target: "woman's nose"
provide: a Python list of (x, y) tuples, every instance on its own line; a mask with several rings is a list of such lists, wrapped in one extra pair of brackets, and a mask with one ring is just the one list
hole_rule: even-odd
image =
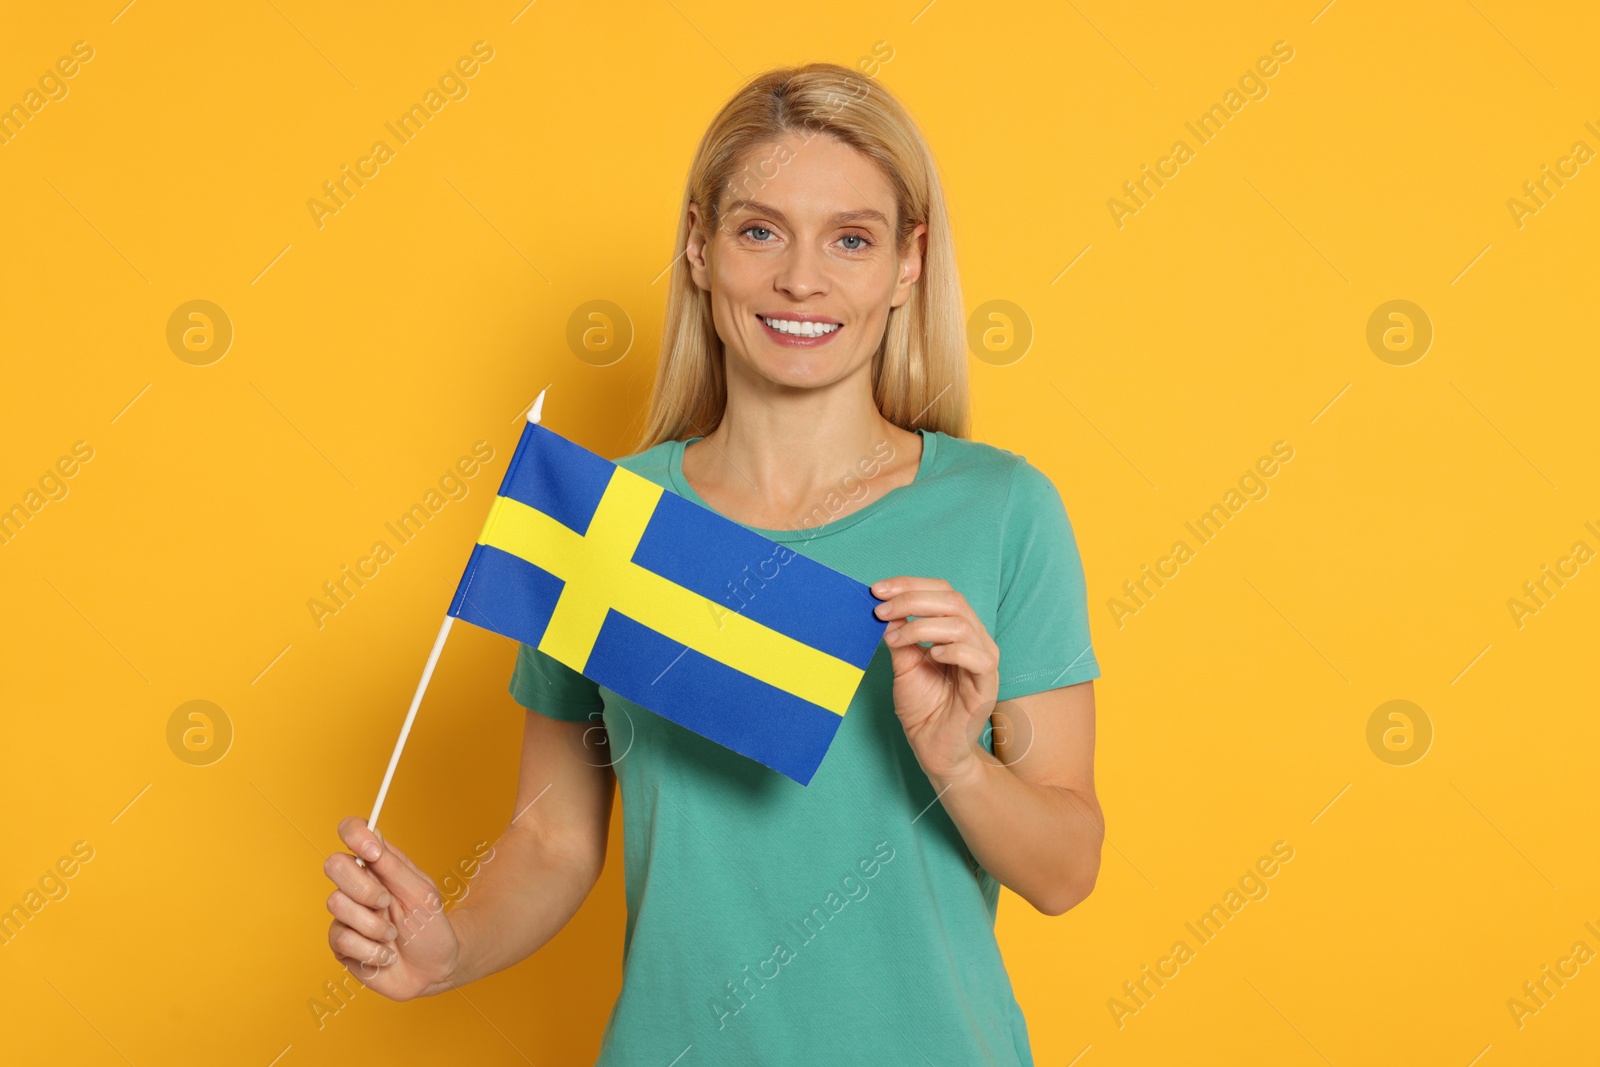
[(816, 250), (797, 244), (785, 253), (780, 263), (775, 281), (776, 287), (800, 300), (815, 293), (826, 290), (828, 284), (827, 267), (823, 256)]

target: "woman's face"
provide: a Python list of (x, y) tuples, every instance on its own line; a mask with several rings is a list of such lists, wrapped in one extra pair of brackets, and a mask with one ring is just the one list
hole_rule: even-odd
[(906, 302), (919, 275), (925, 225), (918, 225), (904, 257), (894, 247), (897, 207), (887, 178), (867, 156), (831, 137), (792, 134), (750, 153), (721, 197), (722, 224), (707, 238), (699, 205), (690, 204), (692, 230), (686, 253), (695, 283), (710, 292), (715, 327), (728, 353), (730, 376), (743, 371), (780, 385), (809, 388), (832, 384), (868, 366), (884, 335), (889, 310)]

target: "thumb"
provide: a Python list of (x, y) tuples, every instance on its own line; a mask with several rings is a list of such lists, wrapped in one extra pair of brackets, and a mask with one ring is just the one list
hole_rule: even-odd
[(439, 907), (438, 894), (431, 880), (397, 847), (385, 839), (376, 831), (370, 831), (375, 838), (379, 853), (376, 859), (364, 858), (363, 863), (391, 893), (397, 904), (407, 913), (419, 907)]
[(390, 919), (397, 931), (396, 944), (404, 947), (444, 917), (444, 900), (429, 879), (390, 850), (386, 849), (383, 855), (372, 867), (392, 894), (393, 899), (388, 910)]
[[(904, 644), (886, 644), (890, 654), (893, 677), (899, 678), (912, 672), (928, 658), (928, 650), (915, 642)], [(930, 665), (938, 666), (936, 661)]]
[(390, 857), (409, 870), (426, 888), (434, 888), (432, 879), (423, 871), (421, 867), (396, 845), (380, 837), (379, 842), (383, 852), (383, 857)]

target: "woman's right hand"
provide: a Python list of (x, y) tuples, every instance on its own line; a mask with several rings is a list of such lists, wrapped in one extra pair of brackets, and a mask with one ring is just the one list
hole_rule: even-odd
[[(453, 987), (450, 978), (459, 959), (460, 945), (434, 881), (401, 852), (367, 828), (366, 821), (351, 815), (339, 823), (338, 834), (354, 854), (336, 852), (325, 861), (324, 871), (337, 887), (326, 902), (333, 919), (327, 939), (337, 959), (365, 986), (400, 1002)], [(356, 864), (355, 855), (362, 856), (365, 867)]]

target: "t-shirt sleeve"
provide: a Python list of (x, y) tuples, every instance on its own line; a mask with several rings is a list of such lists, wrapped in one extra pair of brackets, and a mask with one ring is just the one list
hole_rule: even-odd
[(532, 646), (520, 642), (518, 656), (509, 687), (510, 694), (522, 706), (554, 719), (577, 722), (591, 721), (594, 713), (605, 710), (599, 684)]
[(1058, 489), (1047, 476), (1020, 457), (1015, 466), (1002, 520), (1000, 585), (994, 638), (1000, 650), (1000, 681), (996, 699), (1005, 700), (1099, 678), (1100, 669), (1091, 644), (1084, 573), (1075, 537)]

